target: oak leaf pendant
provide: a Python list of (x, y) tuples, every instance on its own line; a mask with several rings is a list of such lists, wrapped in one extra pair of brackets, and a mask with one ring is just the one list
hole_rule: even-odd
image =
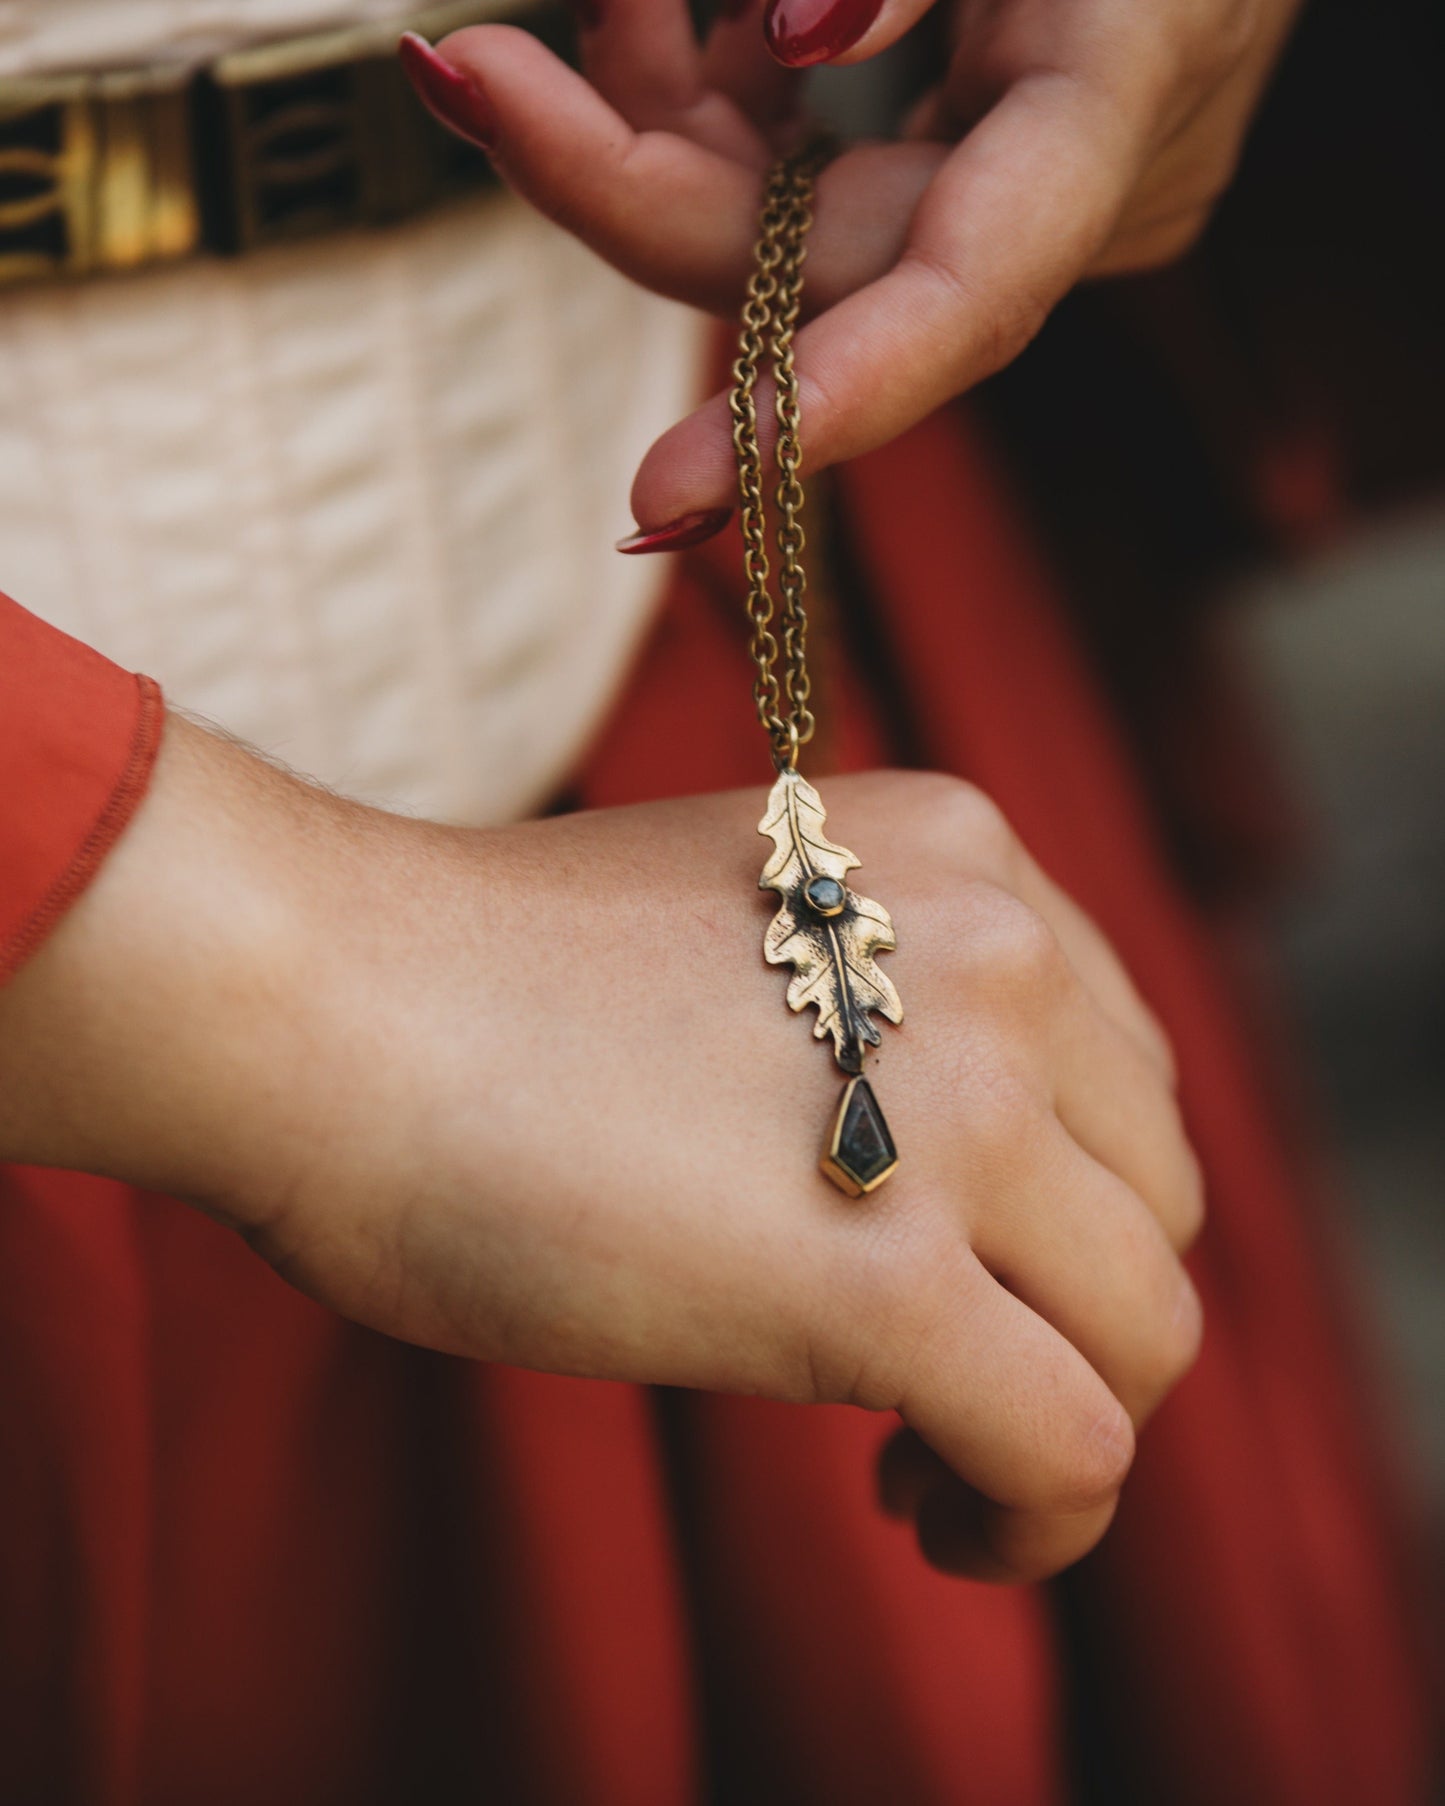
[(846, 874), (861, 863), (851, 852), (826, 838), (826, 812), (817, 791), (793, 769), (783, 769), (773, 788), (758, 833), (773, 839), (776, 848), (763, 869), (758, 888), (776, 890), (782, 902), (764, 936), (764, 955), (772, 965), (791, 963), (796, 969), (787, 989), (787, 1004), (796, 1012), (816, 1006), (815, 1038), (832, 1034), (835, 1057), (845, 1074), (861, 1073), (865, 1047), (879, 1045), (880, 1035), (870, 1011), (898, 1025), (903, 1019), (902, 1005), (892, 982), (876, 963), (875, 955), (897, 947), (890, 915), (880, 904), (846, 887)]
[(901, 1024), (903, 1008), (893, 985), (874, 957), (897, 946), (891, 919), (883, 906), (847, 887), (846, 876), (861, 861), (826, 837), (826, 813), (816, 790), (792, 768), (785, 768), (774, 785), (758, 832), (776, 843), (759, 880), (759, 888), (776, 890), (782, 902), (764, 936), (764, 955), (771, 964), (793, 964), (786, 1002), (796, 1012), (816, 1006), (815, 1038), (831, 1034), (836, 1062), (849, 1075), (820, 1164), (825, 1175), (849, 1196), (859, 1197), (881, 1185), (899, 1161), (886, 1120), (862, 1072), (865, 1047), (880, 1043), (872, 1011)]

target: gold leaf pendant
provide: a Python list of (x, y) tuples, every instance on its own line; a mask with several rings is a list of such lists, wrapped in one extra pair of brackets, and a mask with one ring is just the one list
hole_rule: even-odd
[(832, 1035), (835, 1058), (850, 1080), (844, 1091), (821, 1164), (825, 1174), (850, 1195), (859, 1196), (881, 1184), (897, 1166), (897, 1153), (877, 1100), (862, 1073), (865, 1047), (878, 1045), (880, 1036), (872, 1011), (899, 1025), (904, 1015), (896, 989), (874, 957), (897, 946), (888, 910), (847, 886), (847, 873), (861, 863), (851, 852), (826, 838), (826, 812), (816, 789), (790, 767), (783, 768), (774, 785), (758, 832), (774, 841), (775, 850), (763, 869), (758, 888), (776, 890), (782, 903), (764, 935), (764, 954), (770, 964), (794, 966), (786, 1001), (795, 1013), (816, 1006), (815, 1038)]

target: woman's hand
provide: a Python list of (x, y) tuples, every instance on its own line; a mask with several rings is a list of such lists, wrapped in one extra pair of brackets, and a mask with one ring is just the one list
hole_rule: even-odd
[(903, 1157), (881, 1192), (848, 1202), (817, 1171), (817, 1157), (841, 1081), (759, 949), (775, 898), (759, 893), (761, 789), (473, 833), (402, 820), (338, 800), (173, 717), (152, 793), (87, 894), (0, 999), (0, 1157), (100, 1171), (189, 1197), (243, 1233), (290, 1281), (351, 1318), (439, 1349), (553, 1371), (898, 1410), (914, 1434), (885, 1459), (885, 1499), (918, 1515), (926, 1552), (945, 1567), (998, 1577), (1042, 1576), (1083, 1554), (1104, 1530), (1131, 1457), (1133, 1431), (1194, 1358), (1199, 1309), (1178, 1257), (1201, 1223), (1200, 1178), (1181, 1129), (1164, 1039), (1096, 928), (1038, 869), (982, 794), (953, 779), (894, 773), (828, 781), (832, 823), (867, 856), (866, 887), (892, 909), (901, 947), (887, 958), (909, 1013), (869, 1065)]
[[(1299, 0), (944, 0), (951, 48), (939, 85), (919, 104), (899, 142), (859, 144), (822, 174), (809, 253), (807, 303), (813, 317), (798, 339), (807, 464), (816, 470), (880, 446), (1017, 355), (1061, 297), (1084, 276), (1151, 267), (1176, 257), (1196, 238), (1232, 173), (1250, 117), (1299, 7)], [(445, 120), (486, 147), (512, 187), (637, 282), (733, 318), (751, 262), (763, 169), (796, 132), (797, 75), (769, 56), (755, 3), (717, 24), (700, 48), (684, 0), (590, 0), (583, 12), (584, 80), (520, 30), (484, 26), (450, 36), (438, 49), (446, 67), (429, 69), (415, 39), (404, 54), (418, 86)], [(732, 505), (735, 488), (727, 406), (719, 395), (663, 436), (645, 459), (632, 492), (636, 518), (649, 533)], [(766, 19), (775, 53), (795, 62), (864, 60), (895, 42), (936, 0), (771, 0)]]

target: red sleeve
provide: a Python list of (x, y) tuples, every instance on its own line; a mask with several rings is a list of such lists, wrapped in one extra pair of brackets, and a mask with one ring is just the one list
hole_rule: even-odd
[(130, 674), (0, 594), (0, 984), (7, 980), (40, 944), (91, 879), (145, 793), (159, 744), (163, 714), (159, 689), (151, 680)]

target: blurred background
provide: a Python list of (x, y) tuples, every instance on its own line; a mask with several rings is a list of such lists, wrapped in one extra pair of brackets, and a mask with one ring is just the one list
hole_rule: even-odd
[(1374, 524), (1331, 552), (1242, 584), (1230, 601), (1239, 638), (1277, 731), (1309, 836), (1307, 860), (1267, 913), (1268, 934), (1312, 1064), (1313, 1103), (1338, 1166), (1348, 1220), (1357, 1234), (1376, 1324), (1410, 1412), (1440, 1548), (1445, 1549), (1445, 1194), (1445, 1071), (1445, 507)]

